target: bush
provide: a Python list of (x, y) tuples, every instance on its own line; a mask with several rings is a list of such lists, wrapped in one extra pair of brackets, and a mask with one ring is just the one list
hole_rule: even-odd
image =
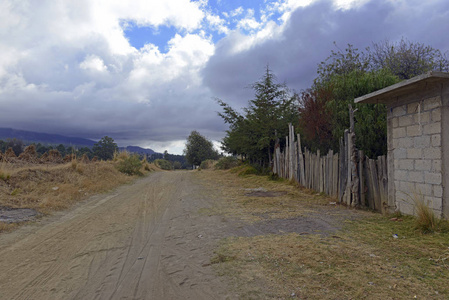
[(202, 169), (209, 169), (213, 167), (216, 162), (215, 160), (209, 159), (208, 160), (204, 160), (206, 161), (201, 162), (200, 167)]
[(252, 175), (253, 174), (258, 175), (259, 173), (259, 172), (255, 167), (251, 165), (246, 164), (239, 167), (233, 169), (236, 174), (237, 172), (238, 176)]
[(124, 150), (125, 151), (115, 151), (113, 155), (113, 161), (124, 160), (130, 157), (131, 155), (128, 151)]
[(140, 170), (142, 166), (142, 162), (139, 157), (139, 156), (135, 154), (128, 157), (122, 160), (118, 163), (117, 168), (120, 172), (130, 175), (142, 175), (142, 173)]
[(228, 157), (223, 157), (219, 159), (215, 166), (216, 169), (226, 170), (229, 169), (239, 166), (240, 163), (238, 159), (234, 157), (230, 156)]
[(164, 170), (173, 170), (172, 165), (170, 161), (163, 159), (156, 159), (154, 162), (157, 166)]

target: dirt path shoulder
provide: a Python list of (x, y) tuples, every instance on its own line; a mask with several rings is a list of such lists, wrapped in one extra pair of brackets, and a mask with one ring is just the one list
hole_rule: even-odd
[(209, 263), (217, 242), (226, 235), (226, 220), (219, 216), (211, 216), (197, 213), (202, 209), (213, 205), (207, 192), (191, 172), (157, 172), (130, 185), (123, 186), (111, 193), (96, 196), (78, 205), (70, 211), (45, 219), (11, 233), (0, 235), (0, 299), (215, 299), (236, 298), (228, 290), (224, 278), (216, 276)]

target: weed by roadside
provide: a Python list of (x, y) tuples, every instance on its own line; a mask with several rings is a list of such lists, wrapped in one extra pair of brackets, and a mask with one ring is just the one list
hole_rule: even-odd
[(140, 176), (144, 174), (141, 171), (142, 166), (143, 168), (142, 162), (139, 157), (139, 156), (135, 154), (136, 155), (131, 155), (124, 158), (118, 161), (117, 168), (119, 171), (128, 175), (138, 175)]

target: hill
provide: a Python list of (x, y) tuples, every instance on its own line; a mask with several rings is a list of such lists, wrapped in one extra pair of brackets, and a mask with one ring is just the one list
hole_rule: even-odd
[(18, 130), (10, 128), (0, 128), (0, 140), (12, 139), (13, 138), (19, 139), (25, 142), (26, 144), (31, 143), (37, 143), (57, 145), (62, 144), (68, 146), (73, 146), (92, 147), (96, 142), (92, 140), (83, 138), (75, 137), (69, 137), (61, 135), (35, 132), (30, 131)]
[(132, 153), (145, 154), (150, 155), (156, 153), (156, 152), (151, 149), (138, 147), (139, 146), (128, 146), (126, 147), (122, 147), (118, 148), (121, 150), (125, 150)]
[[(55, 134), (42, 133), (29, 131), (19, 130), (14, 129), (10, 128), (0, 128), (0, 140), (5, 140), (14, 138), (22, 140), (25, 144), (36, 143), (40, 143), (46, 145), (57, 145), (62, 144), (66, 146), (93, 147), (96, 142), (92, 140), (84, 138), (76, 137), (71, 137)], [(150, 155), (156, 153), (152, 149), (148, 149), (135, 146), (128, 146), (126, 147), (121, 147), (120, 150), (126, 150), (133, 153), (144, 154)]]

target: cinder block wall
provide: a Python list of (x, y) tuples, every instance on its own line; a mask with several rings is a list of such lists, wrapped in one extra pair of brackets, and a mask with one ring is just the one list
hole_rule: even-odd
[(390, 173), (393, 177), (389, 176), (389, 180), (393, 180), (396, 206), (403, 214), (414, 214), (414, 204), (413, 199), (415, 195), (422, 194), (425, 201), (438, 217), (443, 217), (443, 193), (442, 182), (443, 178), (442, 161), (442, 101), (440, 95), (431, 94), (424, 97), (419, 97), (404, 99), (403, 104), (388, 107), (387, 117), (388, 121), (389, 159), (389, 168), (393, 163), (394, 169)]

